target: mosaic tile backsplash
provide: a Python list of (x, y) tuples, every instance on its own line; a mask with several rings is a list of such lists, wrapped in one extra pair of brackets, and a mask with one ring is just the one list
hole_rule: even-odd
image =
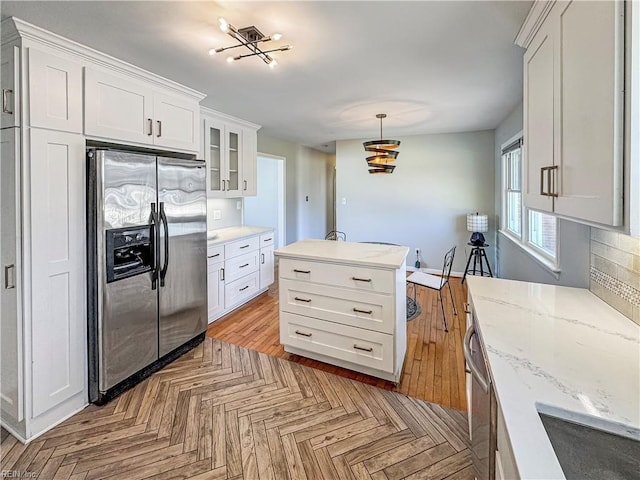
[(591, 230), (590, 289), (594, 294), (632, 320), (640, 326), (640, 238), (633, 237), (615, 232), (607, 231), (592, 227)]

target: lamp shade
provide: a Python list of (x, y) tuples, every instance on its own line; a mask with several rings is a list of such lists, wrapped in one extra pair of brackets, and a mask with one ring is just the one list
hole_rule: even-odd
[(470, 232), (488, 232), (488, 215), (481, 215), (476, 213), (474, 214), (467, 214), (467, 230)]

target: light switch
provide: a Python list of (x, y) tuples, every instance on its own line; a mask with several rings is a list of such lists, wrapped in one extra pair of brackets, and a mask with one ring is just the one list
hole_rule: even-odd
[(237, 210), (241, 210), (242, 208), (242, 202), (241, 200), (237, 200), (236, 206)]
[(221, 218), (221, 210), (214, 210), (213, 213), (213, 219), (216, 220), (220, 220)]

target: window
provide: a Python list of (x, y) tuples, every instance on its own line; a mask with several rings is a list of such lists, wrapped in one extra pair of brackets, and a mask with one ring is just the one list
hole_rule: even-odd
[(523, 143), (521, 133), (503, 145), (502, 150), (503, 202), (502, 232), (553, 270), (557, 270), (557, 220), (555, 216), (526, 208), (523, 204), (522, 197)]

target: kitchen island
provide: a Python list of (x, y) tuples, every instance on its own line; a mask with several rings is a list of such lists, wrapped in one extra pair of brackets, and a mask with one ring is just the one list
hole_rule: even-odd
[[(502, 467), (504, 478), (549, 479), (564, 479), (564, 474), (538, 413), (546, 414), (640, 440), (640, 327), (585, 289), (538, 284), (500, 279), (469, 277), (468, 281), (470, 310), (477, 333), (484, 348), (490, 379), (494, 389), (498, 406), (498, 454), (496, 458), (496, 479)], [(501, 460), (512, 467), (499, 464)], [(471, 408), (470, 415), (477, 414)]]
[(400, 379), (406, 350), (406, 258), (409, 247), (388, 245), (307, 239), (296, 242), (274, 252), (279, 261), (279, 303), (280, 341), (287, 352), (296, 354), (398, 383)]

